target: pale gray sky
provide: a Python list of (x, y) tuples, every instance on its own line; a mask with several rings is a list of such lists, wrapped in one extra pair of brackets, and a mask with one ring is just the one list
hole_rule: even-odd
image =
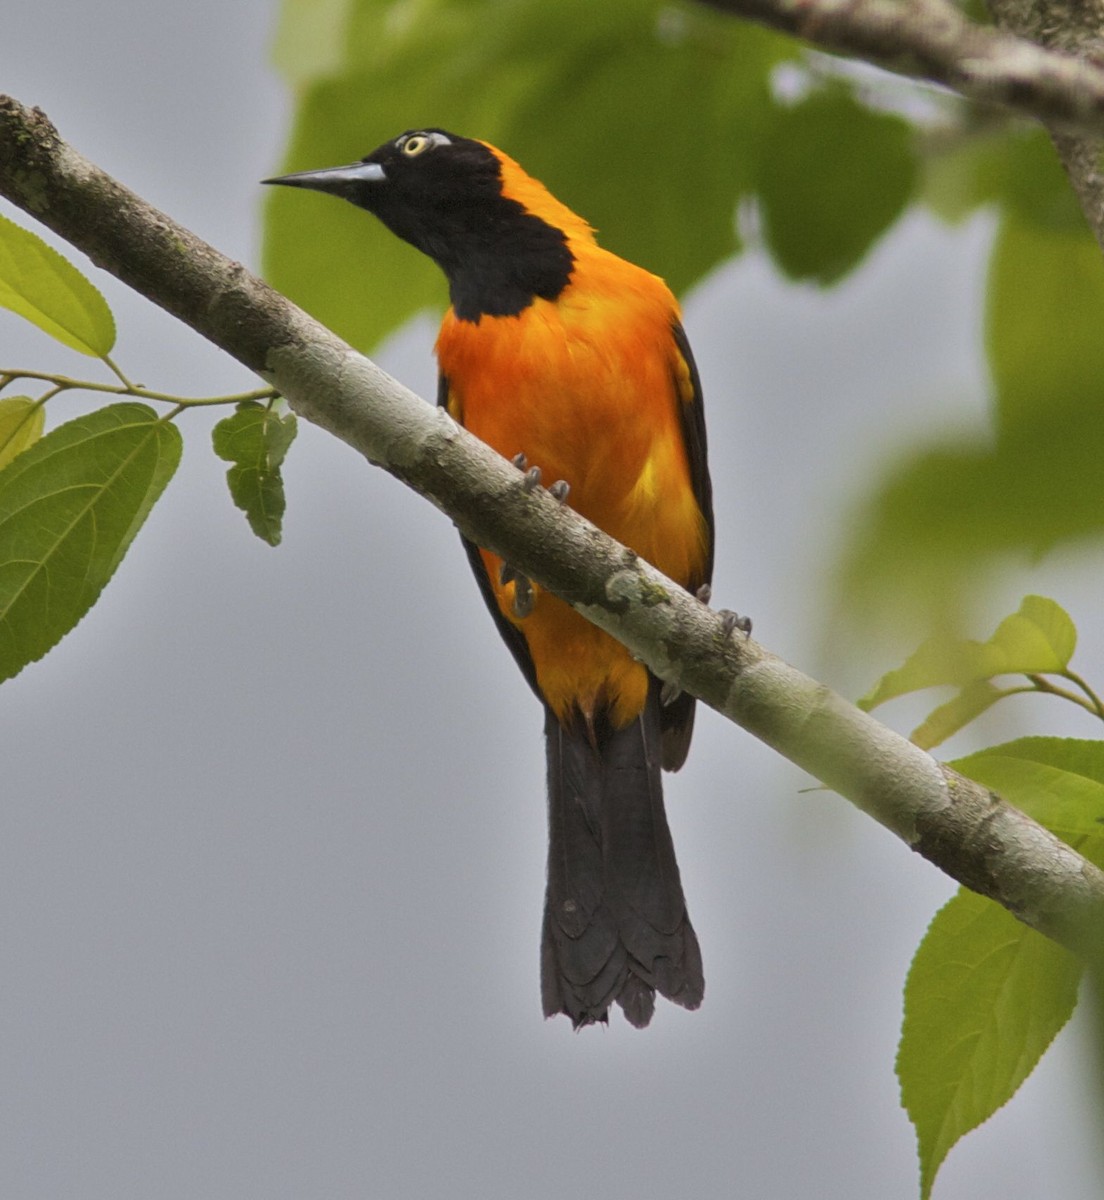
[[(485, 614), (452, 529), (434, 510), (320, 431), (305, 428), (289, 459), (286, 544), (272, 551), (254, 539), (229, 501), (200, 416), (185, 417), (185, 464), (101, 602), (59, 649), (0, 690), (3, 785), (0, 839), (0, 1194), (13, 1200), (120, 1200), (131, 1197), (560, 1200), (564, 1196), (881, 1200), (915, 1195), (914, 1145), (892, 1074), (901, 988), (913, 947), (951, 884), (872, 823), (742, 733), (703, 712), (688, 767), (666, 787), (688, 900), (706, 960), (707, 1000), (694, 1015), (662, 1004), (650, 1030), (583, 1030), (541, 1019), (537, 975), (545, 843), (541, 716)], [(847, 509), (876, 463), (941, 421), (978, 423), (985, 409), (977, 308), (988, 233), (984, 220), (953, 234), (913, 217), (848, 285), (826, 295), (781, 286), (754, 253), (707, 282), (689, 301), (686, 322), (705, 381), (718, 509), (717, 602), (751, 614), (765, 644), (855, 695), (873, 673), (826, 656), (817, 641), (826, 567)], [(44, 108), (81, 151), (230, 254), (256, 264), (259, 180), (276, 169), (290, 103), (265, 62), (275, 9), (260, 0), (203, 0), (184, 7), (123, 0), (40, 0), (5, 11), (0, 87)], [(1010, 1108), (953, 1152), (937, 1186), (937, 1200), (1097, 1200), (1094, 1118), (1078, 1040), (1067, 1035)], [(109, 280), (99, 279), (120, 320), (118, 362), (148, 384), (200, 393), (252, 386), (239, 367)], [(994, 618), (1032, 587), (1047, 587), (1086, 624), (1099, 614), (1089, 573), (1047, 569), (996, 589)], [(0, 362), (87, 371), (87, 364), (0, 312)], [(394, 341), (380, 361), (427, 397), (433, 395), (432, 321), (421, 321)], [(1084, 629), (1084, 669), (1101, 679), (1104, 633)], [(365, 151), (393, 130), (365, 130)]]

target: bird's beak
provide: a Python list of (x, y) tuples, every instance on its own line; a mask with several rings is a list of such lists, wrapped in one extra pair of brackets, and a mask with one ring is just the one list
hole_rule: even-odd
[(275, 184), (310, 189), (345, 196), (353, 189), (360, 186), (386, 181), (386, 175), (382, 166), (376, 163), (361, 162), (343, 166), (295, 173), (263, 180), (262, 184)]

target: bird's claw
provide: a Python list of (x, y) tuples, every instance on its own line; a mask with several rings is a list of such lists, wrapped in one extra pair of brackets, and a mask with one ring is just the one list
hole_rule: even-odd
[(664, 681), (661, 688), (660, 695), (660, 700), (661, 706), (666, 707), (673, 703), (682, 693), (682, 689), (672, 681)]
[(514, 573), (513, 579), (515, 587), (512, 608), (514, 615), (519, 619), (523, 619), (529, 616), (533, 610), (534, 600), (534, 592), (531, 582), (526, 576)]
[(525, 473), (522, 483), (522, 488), (524, 492), (528, 494), (533, 492), (540, 484), (541, 480), (541, 470), (539, 466), (531, 466)]
[(548, 490), (551, 496), (561, 505), (565, 504), (570, 491), (570, 484), (565, 480), (561, 479), (554, 482), (549, 486)]
[(527, 469), (528, 461), (526, 455), (522, 452), (520, 452), (511, 459), (513, 465), (519, 470), (524, 471)]
[(722, 629), (725, 636), (729, 637), (737, 630), (745, 635), (745, 638), (750, 638), (752, 627), (752, 621), (750, 617), (740, 615), (730, 610), (721, 610)]
[(696, 599), (703, 604), (708, 605), (711, 599), (712, 591), (710, 584), (704, 583), (695, 592)]

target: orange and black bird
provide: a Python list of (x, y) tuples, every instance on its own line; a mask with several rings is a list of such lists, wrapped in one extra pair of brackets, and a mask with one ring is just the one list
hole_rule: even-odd
[[(578, 512), (692, 592), (711, 582), (713, 521), (700, 381), (672, 293), (661, 279), (599, 247), (591, 227), (504, 153), (487, 143), (432, 128), (403, 133), (352, 165), (289, 175), (266, 181), (336, 194), (370, 213), (437, 263), (447, 278), (450, 302), (438, 336), (439, 401), (452, 418), (510, 460), (537, 467)], [(619, 643), (489, 551), (464, 542), (479, 587), (501, 634), (545, 708), (550, 839), (541, 963), (544, 1014), (566, 1013), (577, 1026), (606, 1020), (614, 1000), (635, 1027), (647, 1026), (658, 992), (690, 1010), (701, 1004), (704, 986), (699, 946), (688, 916), (662, 798), (661, 769), (677, 770), (687, 757), (695, 700), (684, 694), (672, 697)]]

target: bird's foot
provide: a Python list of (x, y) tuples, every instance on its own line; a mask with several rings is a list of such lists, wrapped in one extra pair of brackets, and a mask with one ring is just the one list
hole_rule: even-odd
[(720, 610), (719, 614), (722, 619), (722, 629), (726, 637), (731, 636), (737, 630), (745, 635), (745, 638), (750, 638), (752, 629), (752, 621), (750, 617), (740, 615), (730, 610)]
[(499, 586), (504, 587), (510, 584), (514, 584), (514, 593), (510, 603), (512, 614), (519, 619), (524, 619), (531, 614), (535, 601), (535, 593), (531, 581), (513, 567), (504, 562), (499, 570)]
[(525, 575), (515, 574), (514, 583), (514, 593), (512, 608), (515, 616), (519, 619), (523, 619), (529, 616), (533, 609), (535, 598), (533, 585)]

